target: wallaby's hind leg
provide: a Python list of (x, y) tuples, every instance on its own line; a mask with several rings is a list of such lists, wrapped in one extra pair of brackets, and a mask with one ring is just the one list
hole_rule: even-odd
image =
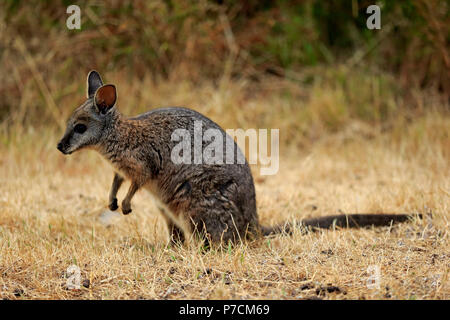
[(131, 206), (131, 200), (139, 188), (139, 185), (134, 181), (132, 181), (130, 187), (126, 196), (122, 202), (122, 213), (126, 215), (127, 214), (128, 214), (132, 211)]
[(222, 202), (205, 202), (212, 204), (205, 207), (191, 209), (189, 214), (192, 225), (192, 230), (203, 239), (207, 242), (219, 243), (238, 242), (241, 238), (244, 240), (248, 224), (243, 218), (237, 207), (231, 202), (226, 200)]
[(201, 188), (198, 187), (192, 188), (192, 192), (185, 199), (186, 203), (182, 206), (184, 210), (184, 215), (189, 222), (191, 230), (207, 243), (226, 244), (230, 241), (236, 243), (246, 238), (249, 232), (253, 232), (258, 226), (258, 221), (254, 201), (247, 201), (245, 188), (240, 189), (240, 186), (232, 181), (222, 182), (218, 182), (213, 188), (209, 189), (209, 181), (205, 184), (199, 184)]
[(124, 178), (117, 173), (115, 173), (113, 180), (113, 181), (109, 196), (109, 209), (113, 211), (118, 210), (117, 193), (120, 187), (124, 180)]

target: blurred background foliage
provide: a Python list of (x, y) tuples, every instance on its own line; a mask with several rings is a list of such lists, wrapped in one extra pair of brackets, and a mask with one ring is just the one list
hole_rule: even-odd
[[(383, 122), (400, 108), (419, 111), (436, 101), (447, 110), (450, 93), (450, 24), (448, 0), (431, 0), (377, 1), (381, 8), (381, 30), (368, 30), (366, 8), (375, 1), (358, 0), (334, 1), (309, 0), (277, 1), (260, 0), (238, 1), (189, 0), (143, 1), (71, 1), (3, 0), (0, 4), (0, 97), (0, 119), (7, 127), (12, 123), (31, 123), (48, 119), (57, 120), (66, 115), (65, 108), (72, 111), (84, 90), (84, 79), (90, 69), (96, 69), (125, 85), (172, 83), (173, 90), (180, 90), (180, 82), (191, 91), (206, 85), (228, 89), (235, 83), (242, 83), (243, 99), (269, 91), (278, 97), (269, 113), (285, 114), (297, 120), (294, 132), (305, 130), (301, 121), (312, 123), (320, 117), (320, 124), (334, 131), (343, 125), (348, 117), (370, 122)], [(67, 8), (72, 3), (81, 7), (81, 30), (66, 29)], [(161, 102), (150, 99), (132, 101), (138, 103)], [(266, 121), (255, 121), (251, 125), (271, 125)], [(287, 101), (291, 106), (286, 107), (278, 101)], [(133, 113), (142, 107), (129, 109)], [(315, 108), (313, 112), (307, 112), (306, 108)]]

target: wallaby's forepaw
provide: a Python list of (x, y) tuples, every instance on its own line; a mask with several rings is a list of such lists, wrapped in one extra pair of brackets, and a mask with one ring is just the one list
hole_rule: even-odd
[(125, 216), (126, 215), (132, 212), (131, 205), (126, 203), (122, 202), (122, 212)]
[(125, 209), (126, 208), (122, 208), (122, 213), (125, 215), (127, 215), (132, 212), (132, 209), (131, 208)]
[(109, 209), (112, 211), (114, 211), (118, 209), (118, 204), (117, 197), (116, 199), (115, 197), (109, 205)]

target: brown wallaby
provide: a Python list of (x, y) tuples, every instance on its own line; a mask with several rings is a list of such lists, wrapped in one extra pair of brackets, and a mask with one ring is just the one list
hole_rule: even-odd
[[(103, 85), (100, 75), (95, 71), (90, 71), (87, 80), (87, 100), (77, 108), (67, 122), (67, 129), (57, 147), (63, 154), (69, 154), (83, 148), (95, 149), (111, 162), (116, 171), (109, 196), (109, 209), (114, 210), (118, 209), (116, 194), (125, 178), (131, 179), (131, 184), (127, 194), (122, 203), (122, 214), (131, 213), (131, 201), (135, 193), (141, 188), (149, 190), (157, 201), (162, 214), (167, 223), (172, 241), (183, 242), (188, 235), (197, 234), (207, 241), (218, 243), (244, 239), (251, 235), (268, 235), (280, 232), (292, 232), (292, 225), (282, 224), (272, 227), (264, 227), (259, 224), (256, 206), (255, 190), (252, 175), (248, 164), (240, 149), (231, 137), (215, 123), (198, 112), (185, 108), (174, 107), (157, 109), (132, 118), (125, 117), (116, 109), (117, 95), (115, 86), (110, 84)], [(383, 226), (408, 220), (411, 216), (407, 214), (343, 214), (304, 220), (298, 224), (312, 228)], [(216, 133), (213, 140), (232, 141), (229, 145), (211, 153), (214, 161), (198, 162), (199, 148), (204, 151), (212, 140), (203, 138), (197, 146), (193, 140), (183, 141), (186, 148), (175, 152), (181, 139), (180, 132), (186, 134), (189, 139), (198, 131), (202, 134), (211, 133), (210, 128)], [(183, 161), (174, 160), (174, 154), (181, 157)], [(234, 161), (223, 161), (227, 156)]]

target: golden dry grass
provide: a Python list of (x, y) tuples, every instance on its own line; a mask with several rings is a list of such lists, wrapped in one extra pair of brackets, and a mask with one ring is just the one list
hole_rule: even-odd
[[(429, 112), (410, 123), (401, 123), (386, 133), (357, 121), (350, 121), (345, 129), (335, 134), (325, 134), (305, 150), (285, 146), (281, 149), (280, 170), (277, 175), (262, 177), (254, 166), (259, 214), (262, 224), (272, 224), (286, 220), (345, 212), (433, 212), (433, 218), (380, 229), (327, 231), (308, 235), (278, 236), (240, 244), (233, 248), (213, 249), (204, 253), (197, 245), (179, 248), (166, 246), (167, 234), (163, 222), (145, 191), (139, 192), (133, 201), (132, 215), (115, 217), (107, 227), (100, 216), (105, 209), (112, 175), (111, 167), (91, 150), (65, 157), (58, 153), (55, 146), (61, 132), (53, 129), (17, 128), (3, 136), (0, 151), (0, 208), (0, 297), (11, 299), (183, 299), (297, 299), (317, 296), (328, 299), (450, 299), (449, 271), (450, 267), (449, 225), (450, 185), (450, 120), (448, 115)], [(66, 290), (66, 270), (73, 263), (81, 269), (82, 281), (90, 280), (88, 288), (81, 286), (81, 290)], [(367, 288), (368, 266), (379, 266), (381, 273), (380, 289)], [(321, 286), (338, 286), (340, 292), (319, 293)], [(216, 120), (219, 116), (211, 109), (199, 109)], [(228, 100), (219, 93), (216, 102), (223, 105)], [(118, 198), (122, 199), (127, 188), (122, 188)]]

